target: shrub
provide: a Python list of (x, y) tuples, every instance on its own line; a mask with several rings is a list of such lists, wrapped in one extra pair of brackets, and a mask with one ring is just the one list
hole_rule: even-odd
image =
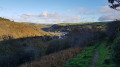
[(45, 55), (46, 47), (43, 42), (42, 39), (43, 41), (42, 37), (32, 37), (30, 38), (25, 38), (10, 40), (8, 40), (0, 42), (0, 67), (16, 67), (21, 64), (27, 62), (29, 62), (36, 59), (41, 57), (41, 56)]
[(94, 40), (97, 40), (105, 37), (106, 35), (105, 36), (104, 31), (102, 31), (96, 27), (86, 28), (88, 27), (83, 28), (85, 27), (77, 27), (79, 28), (74, 28), (68, 35), (68, 41), (70, 41), (70, 46), (73, 47), (81, 46), (85, 46), (92, 43)]
[(60, 67), (64, 65), (66, 61), (67, 61), (72, 58), (76, 57), (80, 52), (81, 54), (82, 49), (80, 48), (70, 48), (70, 49), (59, 51), (61, 52), (54, 53), (46, 56), (40, 57), (42, 58), (35, 61), (21, 65), (19, 66), (22, 67)]
[(56, 52), (62, 50), (69, 48), (70, 48), (70, 47), (69, 43), (67, 39), (57, 39), (50, 41), (48, 44), (48, 45), (46, 53), (48, 54)]
[(112, 60), (117, 66), (118, 67), (120, 66), (119, 61), (120, 63), (120, 37), (117, 37), (114, 41), (112, 47), (113, 51)]
[(108, 23), (106, 29), (106, 33), (110, 39), (110, 40), (114, 40), (117, 36), (120, 28), (120, 21), (116, 21)]
[(4, 18), (0, 17), (0, 21), (11, 21), (8, 19)]

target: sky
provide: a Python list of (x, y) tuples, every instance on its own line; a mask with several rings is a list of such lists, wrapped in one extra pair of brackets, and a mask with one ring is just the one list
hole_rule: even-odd
[(24, 22), (41, 23), (48, 24), (65, 23), (73, 23), (88, 22), (92, 22), (107, 21), (116, 19), (120, 19), (119, 14), (120, 16), (120, 12), (112, 9), (107, 6), (109, 5), (107, 1), (108, 0), (0, 0), (0, 17), (8, 18), (9, 19), (13, 21), (20, 22)]

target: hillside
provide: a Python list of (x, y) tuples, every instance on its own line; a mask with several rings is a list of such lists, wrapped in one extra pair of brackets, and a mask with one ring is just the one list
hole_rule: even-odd
[(41, 36), (48, 35), (50, 34), (41, 30), (41, 29), (34, 26), (32, 26), (27, 24), (14, 22), (7, 19), (1, 18), (0, 19), (0, 33), (1, 31), (0, 36), (0, 40), (14, 38), (16, 39), (17, 38), (31, 37), (36, 36)]
[[(119, 21), (108, 22), (98, 23), (90, 23), (74, 25), (69, 25), (65, 26), (57, 24), (56, 25), (52, 25), (50, 28), (48, 27), (50, 29), (54, 31), (69, 31), (69, 33), (62, 38), (56, 38), (48, 36), (43, 36), (46, 35), (50, 35), (46, 32), (42, 31), (40, 26), (36, 24), (30, 24), (18, 23), (11, 21), (7, 19), (2, 19), (0, 25), (1, 25), (0, 30), (3, 33), (0, 33), (1, 37), (6, 41), (1, 41), (0, 44), (0, 66), (3, 67), (42, 67), (40, 66), (45, 67), (118, 67), (120, 66), (119, 64), (120, 50), (119, 52), (120, 46), (119, 47), (120, 41), (120, 25)], [(16, 38), (18, 39), (11, 39), (13, 38), (17, 37)]]
[[(62, 39), (55, 39), (55, 40), (52, 40), (47, 43), (47, 50), (46, 50), (46, 56), (44, 56), (40, 58), (29, 63), (27, 63), (20, 65), (20, 67), (30, 67), (31, 66), (31, 67), (36, 67), (37, 66), (39, 67), (41, 66), (41, 67), (61, 67), (65, 65), (67, 61), (69, 61), (70, 59), (75, 58), (77, 55), (82, 54), (82, 57), (79, 59), (78, 60), (81, 60), (80, 62), (82, 62), (83, 64), (85, 64), (85, 65), (88, 64), (89, 62), (86, 61), (91, 61), (91, 57), (93, 56), (94, 53), (94, 48), (96, 48), (95, 42), (99, 41), (100, 39), (104, 38), (105, 36), (104, 32), (105, 30), (102, 30), (96, 26), (94, 27), (94, 26), (90, 25), (91, 28), (88, 27), (83, 27), (83, 26), (82, 27), (77, 27), (75, 26), (74, 28), (71, 29), (71, 31), (67, 35), (65, 38), (62, 38)], [(86, 51), (86, 47), (89, 47), (87, 48), (87, 52), (85, 52)], [(78, 67), (78, 66), (73, 66), (73, 67)], [(78, 49), (81, 49), (81, 50), (78, 50)], [(83, 58), (82, 60), (80, 59)], [(88, 53), (90, 53), (89, 55)], [(84, 53), (85, 55), (83, 55)], [(88, 54), (88, 56), (86, 54)], [(85, 56), (85, 58), (83, 58)], [(83, 61), (85, 59), (85, 61)], [(72, 63), (74, 63), (72, 62)], [(85, 59), (86, 58), (86, 59)], [(76, 62), (77, 63), (77, 62)], [(80, 63), (79, 63), (80, 64)], [(68, 66), (69, 67), (69, 66)], [(72, 67), (72, 66), (71, 66)]]
[(33, 23), (25, 22), (21, 22), (35, 27), (42, 29), (40, 28), (47, 28), (52, 26), (54, 24), (45, 24)]
[(73, 30), (71, 29), (78, 27), (83, 27), (81, 28), (85, 27), (84, 28), (88, 27), (92, 27), (92, 26), (101, 28), (105, 28), (106, 24), (110, 22), (92, 22), (88, 23), (65, 23), (55, 24), (48, 28), (41, 28), (46, 31), (50, 31), (55, 32), (55, 31), (59, 32), (57, 31), (66, 32)]
[(79, 25), (84, 26), (91, 25), (92, 26), (97, 25), (101, 26), (99, 25), (103, 25), (109, 22), (86, 22), (84, 23), (64, 23), (56, 24), (62, 26), (66, 26)]
[[(49, 43), (47, 47), (47, 51), (51, 54), (41, 57), (41, 58), (36, 60), (29, 63), (26, 63), (19, 66), (22, 67), (37, 67), (35, 66), (41, 67), (39, 66), (46, 67), (120, 67), (119, 60), (120, 62), (120, 50), (119, 52), (120, 48), (120, 25), (119, 21), (113, 21), (115, 22), (111, 22), (104, 26), (105, 30), (100, 30), (100, 29), (96, 27), (96, 29), (94, 26), (91, 28), (86, 27), (86, 28), (77, 27), (70, 32), (67, 39), (55, 40)], [(78, 49), (76, 48), (74, 49), (73, 47), (77, 47), (81, 49), (82, 47), (82, 50), (77, 50)], [(68, 49), (63, 49), (63, 48), (67, 48)], [(72, 48), (70, 49), (69, 50), (68, 48)], [(76, 50), (78, 51), (77, 53)], [(72, 52), (74, 53), (71, 53)]]

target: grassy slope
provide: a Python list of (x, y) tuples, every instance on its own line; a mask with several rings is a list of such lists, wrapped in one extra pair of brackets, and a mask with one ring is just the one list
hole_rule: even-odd
[(3, 38), (1, 37), (5, 35), (8, 36), (12, 36), (13, 38), (17, 38), (30, 37), (37, 36), (50, 35), (48, 33), (43, 31), (40, 29), (30, 25), (22, 23), (18, 23), (6, 20), (0, 20), (0, 40)]
[(86, 47), (82, 53), (77, 56), (77, 57), (72, 59), (67, 62), (65, 66), (62, 67), (89, 67), (89, 66), (91, 63), (92, 58), (94, 54), (94, 51), (96, 50), (94, 50), (98, 44), (99, 43), (94, 43), (96, 44), (89, 47)]
[(108, 41), (109, 40), (105, 39), (102, 41), (96, 42), (95, 45), (91, 46), (92, 47), (88, 47), (83, 51), (84, 52), (80, 54), (75, 58), (74, 58), (67, 62), (65, 66), (63, 67), (89, 67), (91, 61), (94, 54), (94, 52), (95, 46), (99, 45), (98, 48), (98, 54), (99, 52), (98, 56), (99, 54), (97, 62), (95, 63), (95, 67), (114, 67), (114, 64), (110, 63), (111, 55), (111, 51), (108, 46), (106, 46), (108, 43)]
[[(110, 63), (111, 55), (112, 54), (111, 51), (113, 50), (110, 49), (110, 43), (108, 44), (107, 40), (108, 39), (105, 39), (98, 48), (99, 56), (98, 61), (96, 63), (96, 67), (115, 67), (114, 64)], [(109, 45), (108, 47), (107, 45), (108, 45)]]

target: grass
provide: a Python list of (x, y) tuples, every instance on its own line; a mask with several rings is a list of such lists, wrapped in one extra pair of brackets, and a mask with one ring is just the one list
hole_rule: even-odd
[(113, 51), (109, 48), (110, 46), (111, 45), (107, 46), (105, 45), (108, 45), (108, 39), (103, 40), (105, 41), (101, 41), (101, 43), (98, 48), (98, 51), (99, 55), (98, 53), (99, 57), (98, 60), (95, 65), (97, 65), (94, 67), (115, 67), (114, 64), (112, 64), (110, 60), (111, 56), (111, 51)]
[(95, 26), (99, 26), (104, 25), (110, 22), (88, 22), (86, 23), (61, 23), (57, 25), (64, 26), (73, 25), (77, 25), (88, 26), (88, 25)]
[(84, 51), (75, 58), (72, 59), (67, 62), (65, 66), (62, 67), (89, 67), (89, 66), (91, 63), (91, 61), (94, 55), (95, 50), (94, 50), (97, 46), (99, 43), (98, 42), (93, 45), (89, 47), (86, 47)]
[(91, 63), (92, 58), (94, 55), (95, 50), (94, 52), (95, 47), (99, 47), (97, 48), (98, 50), (98, 59), (96, 63), (95, 62), (95, 67), (115, 67), (115, 64), (111, 62), (112, 49), (110, 49), (111, 45), (109, 44), (108, 43), (108, 39), (104, 39), (102, 40), (97, 42), (92, 46), (85, 48), (85, 50), (75, 58), (72, 59), (68, 61), (64, 67), (89, 67)]
[(57, 24), (62, 26), (73, 25), (80, 25), (87, 24), (91, 24), (93, 22), (89, 23), (63, 23)]

